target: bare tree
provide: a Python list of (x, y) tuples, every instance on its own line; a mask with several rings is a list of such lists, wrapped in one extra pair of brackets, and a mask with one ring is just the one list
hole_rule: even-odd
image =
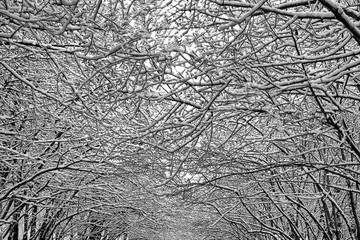
[[(248, 1), (214, 0), (190, 1), (60, 1), (4, 1), (0, 3), (1, 30), (0, 35), (1, 156), (0, 175), (0, 228), (4, 239), (64, 239), (68, 237), (112, 239), (127, 234), (135, 238), (157, 239), (167, 226), (163, 221), (171, 217), (180, 226), (200, 232), (185, 235), (195, 237), (198, 233), (208, 239), (223, 237), (227, 239), (358, 239), (360, 232), (358, 203), (359, 185), (359, 58), (359, 4), (351, 0)], [(206, 208), (206, 223), (190, 217), (195, 227), (210, 223), (210, 228), (195, 228), (171, 214), (171, 203), (159, 204), (161, 196), (174, 196), (190, 203), (195, 212)], [(161, 235), (179, 240), (177, 230)], [(169, 215), (159, 212), (159, 208), (168, 209)], [(147, 236), (131, 235), (135, 231)]]

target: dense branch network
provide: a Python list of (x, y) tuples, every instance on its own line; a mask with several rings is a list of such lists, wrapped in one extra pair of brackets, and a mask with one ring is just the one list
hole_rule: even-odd
[[(174, 1), (61, 0), (57, 1), (4, 1), (0, 3), (0, 102), (2, 110), (0, 114), (0, 231), (3, 238), (14, 239), (21, 236), (64, 239), (68, 238), (115, 239), (128, 234), (129, 238), (168, 239), (179, 239), (176, 223), (191, 231), (182, 238), (265, 239), (358, 239), (360, 232), (358, 203), (359, 192), (359, 85), (359, 4), (355, 0), (239, 1), (226, 0)], [(189, 218), (189, 211), (171, 212), (176, 204), (164, 196), (174, 196), (186, 201), (195, 214)], [(188, 217), (190, 223), (175, 216)]]

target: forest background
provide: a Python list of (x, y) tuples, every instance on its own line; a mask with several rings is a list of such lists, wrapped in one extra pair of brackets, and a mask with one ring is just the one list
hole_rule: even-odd
[(355, 0), (163, 0), (23, 0), (19, 1), (1, 0), (0, 5), (0, 238), (12, 240), (63, 240), (67, 239), (106, 240), (124, 239), (135, 240), (165, 240), (316, 239), (360, 239), (359, 206), (360, 182), (360, 129), (359, 125), (360, 87), (360, 3)]

